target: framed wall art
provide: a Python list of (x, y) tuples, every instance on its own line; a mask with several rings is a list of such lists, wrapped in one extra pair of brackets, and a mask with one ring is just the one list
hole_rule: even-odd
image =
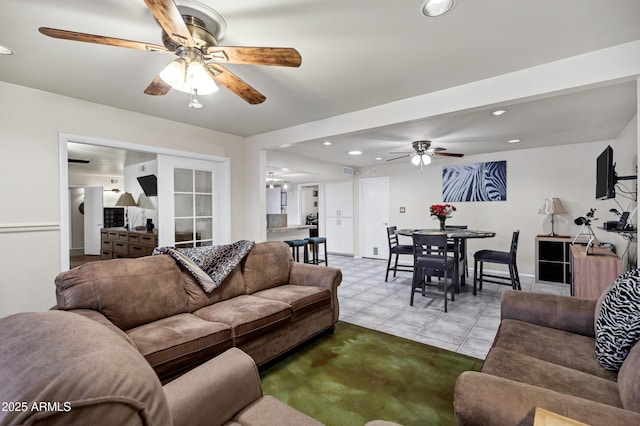
[(506, 161), (497, 161), (495, 162), (489, 162), (475, 163), (464, 165), (444, 166), (442, 173), (442, 193), (444, 202), (498, 201), (506, 201), (507, 197), (506, 172)]

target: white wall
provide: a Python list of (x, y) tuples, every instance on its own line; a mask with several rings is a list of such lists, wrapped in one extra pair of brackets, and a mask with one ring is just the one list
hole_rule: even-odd
[[(16, 312), (47, 309), (55, 304), (54, 278), (60, 270), (61, 246), (60, 228), (58, 139), (60, 132), (96, 138), (231, 158), (231, 211), (244, 212), (245, 203), (244, 193), (245, 181), (243, 138), (223, 133), (87, 102), (6, 83), (0, 81), (0, 139), (3, 151), (0, 161), (0, 192), (3, 197), (3, 206), (0, 210), (0, 317)], [(244, 238), (244, 217), (239, 214), (233, 216), (231, 234), (233, 239)]]
[(131, 193), (138, 207), (129, 207), (129, 225), (131, 230), (137, 226), (142, 226), (146, 224), (146, 219), (150, 218), (157, 227), (157, 196), (147, 197), (144, 193), (136, 178), (140, 176), (157, 175), (158, 171), (157, 160), (150, 161), (129, 165), (124, 168), (124, 191)]

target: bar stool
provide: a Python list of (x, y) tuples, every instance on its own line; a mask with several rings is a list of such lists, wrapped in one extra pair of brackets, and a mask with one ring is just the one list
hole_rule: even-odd
[[(308, 242), (307, 243), (312, 245), (312, 257), (308, 263), (317, 265), (320, 263), (324, 262), (327, 267), (328, 265), (327, 251), (326, 244), (326, 237), (309, 237), (304, 239)], [(318, 253), (320, 244), (324, 244), (324, 260), (319, 260)]]
[(292, 240), (283, 241), (291, 247), (293, 259), (297, 262), (300, 262), (300, 255), (299, 251), (300, 247), (303, 247), (303, 259), (304, 263), (309, 263), (307, 241), (300, 239)]

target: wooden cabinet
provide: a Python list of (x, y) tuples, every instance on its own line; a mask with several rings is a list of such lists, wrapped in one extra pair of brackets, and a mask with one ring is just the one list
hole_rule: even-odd
[(570, 284), (571, 280), (570, 253), (569, 249), (573, 238), (566, 236), (559, 236), (537, 235), (535, 242), (536, 246), (535, 249), (536, 263), (535, 278), (536, 282), (545, 283), (559, 283)]
[(124, 258), (139, 257), (151, 255), (154, 248), (157, 247), (157, 232), (131, 231), (121, 228), (103, 228), (101, 231), (101, 259)]
[(622, 272), (622, 260), (608, 248), (600, 247), (594, 247), (590, 249), (588, 254), (584, 245), (572, 245), (570, 249), (571, 255), (572, 278), (571, 285), (571, 293), (573, 296), (592, 299), (597, 299), (601, 294)]

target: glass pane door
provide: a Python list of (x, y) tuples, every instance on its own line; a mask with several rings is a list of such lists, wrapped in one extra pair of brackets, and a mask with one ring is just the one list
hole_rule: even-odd
[(176, 247), (190, 247), (209, 246), (213, 244), (214, 235), (213, 228), (213, 175), (212, 171), (179, 168), (175, 167), (174, 172), (174, 215), (175, 243)]

